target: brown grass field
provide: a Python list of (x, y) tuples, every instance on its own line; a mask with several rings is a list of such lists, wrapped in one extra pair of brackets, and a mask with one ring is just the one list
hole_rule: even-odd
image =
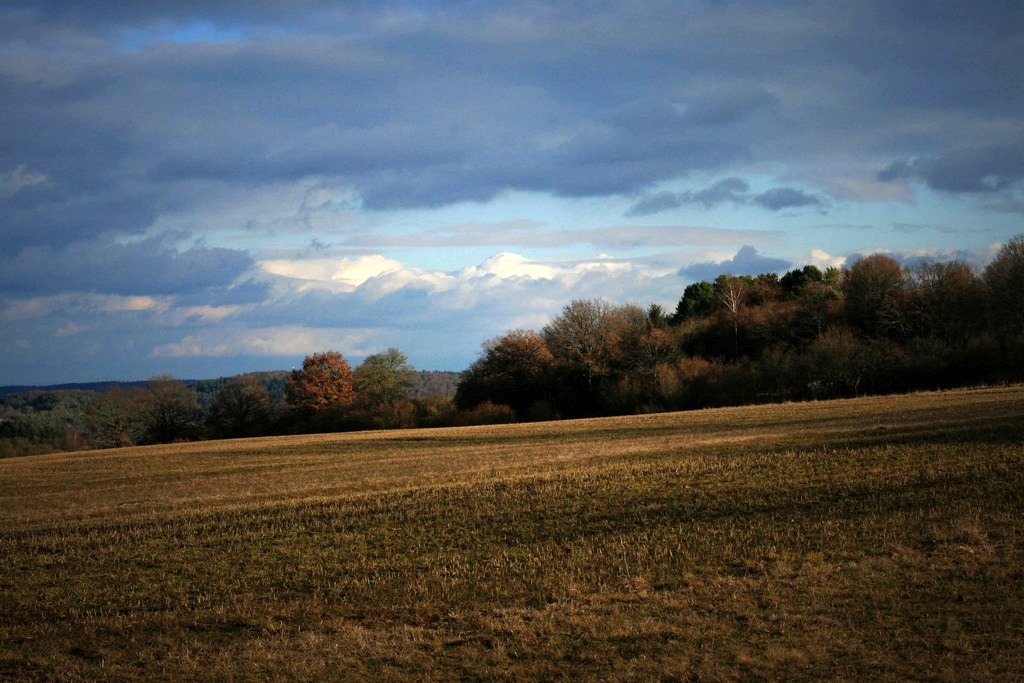
[(1024, 387), (510, 426), (286, 437), (26, 457), (0, 461), (0, 681), (491, 680), (1023, 680), (1024, 676)]

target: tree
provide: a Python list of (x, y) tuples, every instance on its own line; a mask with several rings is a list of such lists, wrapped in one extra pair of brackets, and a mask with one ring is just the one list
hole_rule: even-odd
[(670, 317), (663, 307), (659, 304), (655, 303), (651, 303), (647, 310), (647, 314), (648, 320), (652, 328), (657, 329), (666, 329), (669, 325)]
[(809, 273), (795, 294), (786, 297), (796, 299), (798, 306), (791, 329), (794, 338), (810, 340), (816, 339), (832, 324), (840, 320), (842, 308), (840, 286), (842, 272), (834, 267), (829, 267), (823, 274), (815, 266), (807, 266), (801, 271), (790, 271)]
[(207, 423), (216, 436), (227, 438), (255, 436), (266, 433), (272, 414), (269, 394), (265, 386), (254, 376), (239, 376), (231, 378), (216, 394), (210, 406)]
[(686, 287), (674, 313), (670, 320), (671, 324), (677, 325), (689, 319), (709, 316), (716, 308), (716, 296), (714, 283), (705, 281), (692, 283)]
[(153, 377), (147, 384), (144, 417), (146, 436), (147, 440), (154, 443), (168, 443), (196, 437), (199, 408), (195, 392), (183, 382), (167, 375)]
[(845, 395), (856, 395), (865, 377), (867, 370), (867, 350), (864, 344), (846, 328), (831, 328), (818, 337), (807, 350), (805, 359), (810, 390), (816, 398), (832, 398)]
[(614, 349), (613, 364), (620, 373), (653, 378), (659, 365), (673, 360), (677, 353), (672, 343), (670, 333), (661, 322), (664, 318), (652, 314), (650, 310), (658, 305), (654, 304), (646, 312), (635, 304), (627, 304), (611, 309), (610, 316), (612, 321)]
[(353, 386), (361, 404), (369, 406), (379, 406), (400, 399), (404, 399), (416, 378), (415, 369), (409, 364), (405, 354), (393, 347), (382, 353), (367, 356), (363, 363), (354, 370), (353, 377)]
[(141, 391), (126, 391), (116, 387), (99, 393), (86, 407), (84, 417), (85, 428), (90, 442), (97, 448), (116, 448), (134, 445), (142, 440), (145, 432), (142, 410), (140, 411)]
[(784, 274), (779, 282), (783, 294), (786, 298), (793, 299), (798, 298), (801, 294), (809, 285), (813, 285), (822, 282), (824, 278), (822, 272), (815, 265), (806, 265), (801, 269), (794, 269)]
[(906, 332), (905, 305), (905, 295), (908, 289), (909, 278), (898, 262), (882, 254), (872, 254), (856, 261), (847, 272), (844, 283), (846, 299), (846, 310), (850, 323), (870, 337), (877, 338), (902, 336)]
[(964, 345), (981, 323), (986, 301), (984, 284), (970, 267), (960, 262), (935, 262), (919, 264), (912, 272), (913, 286), (910, 301), (914, 327), (918, 336), (934, 337), (948, 344)]
[(678, 346), (675, 342), (679, 328), (669, 329), (654, 326), (639, 306), (628, 304), (613, 310), (615, 350), (612, 367), (614, 371), (608, 382), (604, 382), (601, 387), (602, 409), (616, 413), (645, 412), (663, 409), (660, 380), (667, 366), (680, 355)]
[(529, 410), (547, 396), (551, 369), (554, 359), (543, 337), (534, 331), (517, 329), (485, 342), (483, 346), (483, 353), (460, 378), (455, 397), (456, 406), (461, 410), (470, 410), (487, 401), (500, 405), (510, 406), (521, 417), (528, 417)]
[(563, 309), (562, 314), (542, 329), (543, 337), (555, 358), (567, 366), (581, 371), (586, 380), (588, 393), (593, 395), (595, 378), (607, 371), (613, 350), (613, 324), (610, 305), (600, 300), (575, 300)]
[(995, 322), (1004, 332), (1013, 335), (1024, 332), (1024, 234), (1018, 234), (1003, 245), (996, 256), (985, 269), (983, 279), (988, 288)]
[(308, 356), (304, 359), (302, 369), (291, 371), (286, 388), (286, 402), (295, 408), (310, 415), (315, 415), (329, 408), (343, 408), (351, 405), (355, 398), (351, 368), (340, 352), (327, 351)]
[(409, 390), (417, 378), (417, 373), (400, 350), (393, 347), (384, 352), (368, 356), (361, 365), (356, 368), (353, 374), (353, 384), (356, 394), (356, 410), (351, 415), (356, 424), (361, 423), (366, 426), (387, 429), (404, 428), (416, 426), (416, 406), (408, 397)]
[(748, 296), (752, 305), (759, 306), (771, 303), (779, 299), (782, 293), (782, 289), (779, 276), (775, 273), (762, 273), (753, 278), (750, 283), (750, 289)]
[(739, 313), (747, 296), (749, 287), (746, 281), (742, 278), (728, 275), (720, 275), (715, 282), (716, 296), (720, 306), (727, 314), (732, 322), (734, 337), (734, 358), (739, 358)]

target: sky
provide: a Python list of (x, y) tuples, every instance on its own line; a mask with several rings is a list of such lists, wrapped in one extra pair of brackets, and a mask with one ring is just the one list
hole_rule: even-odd
[(0, 0), (0, 385), (145, 379), (162, 373), (192, 379), (296, 367), (311, 352), (339, 350), (352, 362), (395, 346), (422, 370), (462, 370), (479, 354), (481, 342), (514, 328), (539, 329), (574, 298), (674, 308), (687, 284), (723, 273), (781, 272), (804, 265), (839, 266), (866, 253), (885, 252), (902, 261), (959, 259), (981, 268), (1006, 240), (1024, 229), (1024, 3), (1011, 0), (701, 1), (445, 2), (125, 0), (121, 2)]

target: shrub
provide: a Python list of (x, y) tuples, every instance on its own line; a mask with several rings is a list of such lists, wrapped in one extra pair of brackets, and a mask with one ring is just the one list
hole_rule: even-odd
[(489, 401), (485, 401), (474, 408), (467, 411), (460, 412), (456, 417), (455, 424), (460, 426), (502, 424), (515, 423), (516, 416), (515, 411), (509, 406), (502, 404), (496, 404)]

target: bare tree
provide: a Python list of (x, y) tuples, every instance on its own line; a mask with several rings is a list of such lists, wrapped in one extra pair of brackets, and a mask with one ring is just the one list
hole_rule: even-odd
[(199, 409), (195, 391), (183, 382), (168, 375), (159, 375), (148, 381), (145, 391), (145, 420), (147, 440), (157, 443), (167, 443), (196, 437)]
[(900, 264), (890, 257), (880, 254), (872, 254), (856, 261), (846, 274), (844, 282), (844, 289), (846, 296), (846, 311), (851, 323), (869, 336), (877, 338), (902, 336), (906, 331), (906, 318), (905, 313), (906, 297), (909, 287), (909, 277)]
[(740, 311), (748, 295), (747, 283), (742, 279), (734, 276), (722, 275), (715, 282), (717, 299), (721, 308), (728, 314), (732, 322), (734, 334), (734, 359), (739, 357), (739, 344), (738, 325)]
[(913, 289), (909, 298), (909, 307), (916, 333), (920, 336), (931, 336), (949, 344), (965, 344), (982, 319), (985, 301), (984, 283), (968, 265), (958, 262), (934, 262), (919, 265), (912, 271)]
[(1019, 234), (1008, 241), (985, 269), (983, 277), (988, 288), (996, 322), (1006, 332), (1013, 334), (1024, 332), (1024, 234)]
[(610, 306), (602, 300), (575, 300), (563, 309), (562, 314), (542, 329), (543, 337), (555, 358), (567, 364), (581, 369), (587, 381), (588, 392), (593, 393), (595, 378), (606, 372), (613, 353), (614, 343), (614, 329)]
[(113, 388), (98, 394), (85, 409), (84, 418), (87, 435), (93, 446), (101, 448), (114, 448), (130, 446), (139, 442), (144, 438), (145, 428), (142, 412), (139, 407), (141, 394), (138, 390), (128, 391), (118, 388)]
[(255, 436), (265, 433), (271, 417), (271, 402), (267, 389), (259, 380), (252, 376), (239, 376), (230, 379), (226, 385), (217, 393), (210, 407), (207, 423), (216, 435), (224, 437), (240, 437)]

